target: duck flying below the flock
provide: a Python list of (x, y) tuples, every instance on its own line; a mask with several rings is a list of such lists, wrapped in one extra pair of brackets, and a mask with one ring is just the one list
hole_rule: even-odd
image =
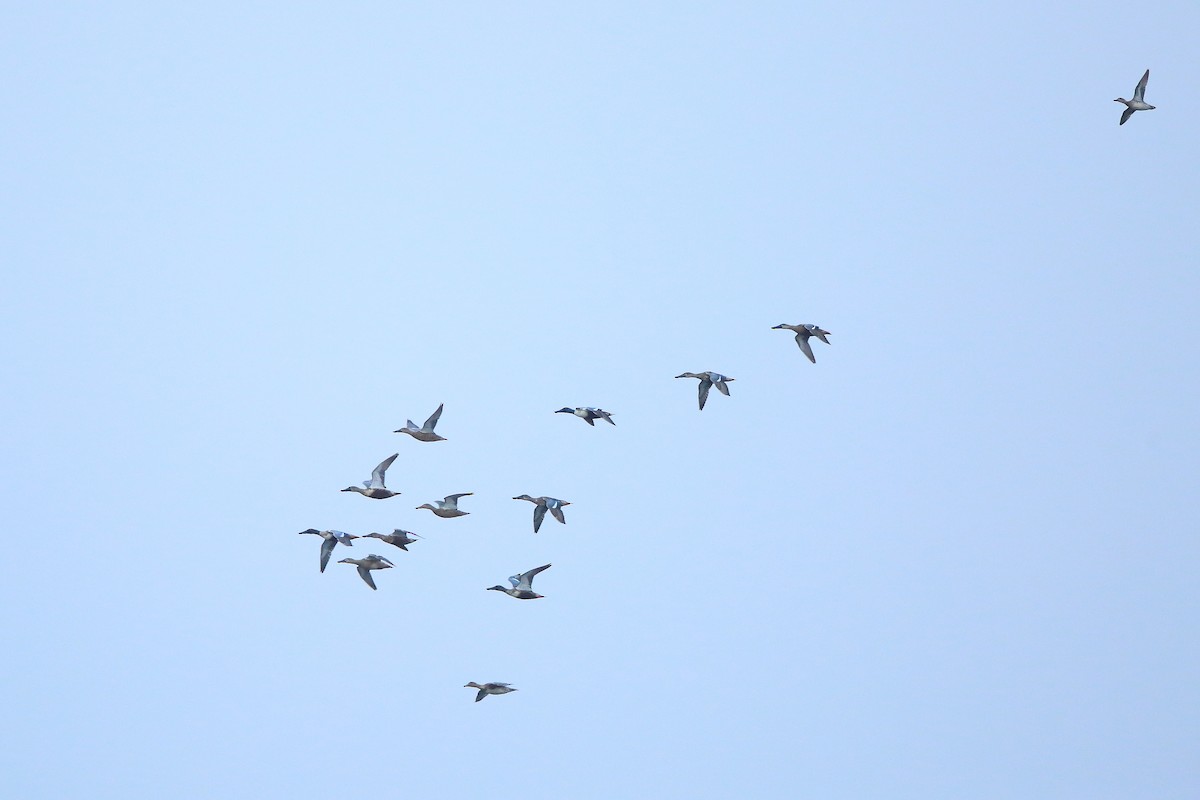
[(535, 504), (533, 520), (534, 532), (537, 533), (548, 510), (560, 523), (565, 524), (565, 517), (562, 508), (572, 503), (549, 497), (534, 497), (524, 494), (511, 499), (528, 501)]
[(479, 689), (474, 702), (480, 701), (489, 695), (500, 695), (510, 693), (518, 690), (506, 683), (490, 682), (481, 685), (475, 682), (470, 682), (463, 687)]
[(575, 407), (577, 408), (564, 407), (554, 413), (569, 413), (579, 417), (590, 425), (595, 426), (595, 419), (602, 419), (615, 426), (611, 413), (598, 408), (588, 407)]
[(686, 372), (674, 377), (678, 378), (696, 378), (700, 380), (698, 387), (699, 409), (703, 411), (710, 390), (714, 385), (723, 395), (730, 396), (730, 391), (727, 383), (736, 379), (710, 371), (700, 373)]
[(443, 411), (444, 404), (441, 404), (431, 416), (418, 428), (412, 420), (407, 420), (406, 426), (393, 432), (408, 434), (417, 440), (425, 442), (443, 441), (447, 440), (433, 431)]
[(367, 534), (360, 538), (375, 538), (387, 543), (395, 546), (407, 552), (407, 545), (414, 543), (423, 537), (412, 532), (399, 529), (395, 529), (391, 534), (383, 534), (375, 532)]
[(808, 339), (814, 336), (827, 344), (831, 344), (826, 337), (831, 332), (821, 329), (818, 325), (806, 324), (793, 325), (781, 324), (772, 327), (772, 329), (787, 329), (795, 332), (795, 339), (801, 350), (812, 363), (817, 363)]
[(324, 540), (320, 552), (320, 572), (324, 572), (331, 555), (336, 545), (340, 543), (346, 546), (352, 546), (352, 540), (361, 537), (334, 530), (319, 530), (311, 528), (300, 532), (300, 535), (309, 534), (321, 536)]
[(469, 492), (449, 495), (445, 497), (442, 501), (435, 501), (418, 506), (416, 510), (429, 509), (436, 515), (443, 518), (450, 518), (457, 517), (469, 514), (470, 512), (462, 511), (458, 509), (458, 500), (463, 497), (472, 495), (474, 493)]
[(1119, 125), (1123, 125), (1132, 115), (1135, 111), (1154, 110), (1156, 107), (1145, 102), (1144, 97), (1149, 75), (1149, 69), (1147, 69), (1135, 88), (1133, 99), (1129, 100), (1119, 97), (1113, 101), (1125, 104), (1126, 107), (1121, 116)]
[(371, 570), (378, 570), (390, 568), (394, 566), (388, 559), (374, 554), (369, 554), (366, 558), (360, 559), (353, 559), (349, 558), (340, 560), (338, 563), (348, 563), (356, 565), (358, 573), (363, 580), (372, 590), (378, 589), (371, 574)]
[(537, 599), (544, 597), (534, 592), (531, 587), (532, 579), (541, 572), (551, 567), (551, 563), (508, 578), (513, 588), (507, 588), (500, 585), (490, 587), (486, 590), (496, 590), (518, 599)]
[(351, 486), (340, 491), (345, 492), (356, 492), (373, 499), (385, 499), (401, 494), (390, 490), (385, 487), (385, 474), (387, 470), (397, 457), (398, 453), (387, 458), (374, 469), (370, 481), (363, 481), (363, 487)]

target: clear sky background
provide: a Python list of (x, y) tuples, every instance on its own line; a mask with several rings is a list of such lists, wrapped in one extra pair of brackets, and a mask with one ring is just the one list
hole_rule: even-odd
[[(1200, 6), (1195, 3), (628, 3), (238, 3), (8, 3), (0, 20), (3, 301), (5, 504), (10, 541), (0, 577), (4, 613), (0, 793), (8, 797), (189, 797), (864, 798), (1193, 798), (1200, 796), (1196, 352)], [(319, 540), (295, 534), (308, 527), (424, 534), (410, 552), (363, 542), (333, 558), (380, 553), (395, 561), (371, 593), (347, 564), (317, 572)], [(397, 450), (385, 502), (339, 493)], [(484, 589), (544, 562), (539, 601), (518, 601)], [(711, 369), (733, 376), (732, 393), (696, 410), (696, 383), (673, 375)], [(424, 444), (390, 432), (444, 402), (443, 443)], [(571, 500), (565, 527), (549, 519), (536, 536), (522, 492)], [(834, 333), (810, 365), (780, 323), (817, 323)], [(1120, 105), (1148, 66), (1150, 111), (1119, 127)], [(466, 490), (467, 517), (443, 521), (414, 506)], [(582, 404), (611, 409), (619, 425), (591, 427), (554, 409)], [(476, 704), (466, 681), (509, 681), (520, 691)]]

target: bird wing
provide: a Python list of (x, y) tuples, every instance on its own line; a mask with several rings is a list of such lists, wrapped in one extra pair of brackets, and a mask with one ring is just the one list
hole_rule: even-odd
[(595, 413), (601, 418), (602, 418), (611, 424), (615, 425), (615, 422), (611, 419), (611, 415), (607, 412), (601, 409), (594, 409)]
[(721, 379), (714, 381), (714, 385), (720, 392), (726, 396), (730, 396), (730, 391), (727, 385), (726, 380), (723, 376)]
[(475, 702), (479, 702), (487, 696), (488, 692), (486, 688), (481, 687), (477, 693), (475, 700)]
[(1144, 97), (1149, 75), (1149, 69), (1147, 69), (1137, 85), (1134, 94), (1134, 100), (1144, 102)]
[(797, 333), (795, 338), (798, 345), (802, 351), (810, 361), (810, 362), (815, 363), (815, 357), (808, 341), (808, 334), (807, 333)]
[(385, 488), (385, 475), (386, 471), (394, 461), (398, 455), (398, 453), (389, 457), (382, 462), (373, 470), (369, 488)]
[(542, 523), (547, 510), (547, 506), (542, 504), (538, 504), (535, 506), (533, 520), (535, 533), (538, 532)]
[(564, 513), (561, 506), (557, 505), (549, 509), (553, 516), (557, 520), (561, 523), (565, 524), (565, 518)]
[(1122, 125), (1127, 121), (1134, 112), (1134, 109), (1130, 108), (1126, 108), (1123, 112), (1119, 124)]
[(321, 547), (320, 566), (320, 572), (324, 572), (329, 561), (332, 553), (337, 543), (336, 539), (332, 537), (324, 540)]
[(470, 492), (466, 493), (461, 493), (445, 496), (444, 501), (446, 503), (457, 503), (458, 499), (463, 497), (472, 495), (473, 493)]
[(361, 565), (357, 567), (358, 573), (364, 581), (371, 589), (376, 590), (377, 588), (372, 576), (370, 572), (372, 571)]
[(703, 410), (708, 397), (709, 392), (713, 384), (713, 382), (707, 378), (702, 378), (699, 383), (699, 409)]
[(421, 429), (423, 432), (433, 432), (436, 425), (443, 411), (444, 404), (440, 404), (436, 411), (427, 419)]
[(531, 585), (532, 581), (536, 575), (552, 566), (548, 564), (528, 571), (518, 576), (520, 580), (520, 586), (517, 587), (532, 590)]

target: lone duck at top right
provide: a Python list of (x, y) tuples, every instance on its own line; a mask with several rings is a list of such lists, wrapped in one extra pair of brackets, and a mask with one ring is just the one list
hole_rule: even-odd
[(1127, 100), (1121, 97), (1115, 99), (1114, 102), (1124, 103), (1126, 107), (1121, 116), (1119, 125), (1123, 125), (1132, 115), (1136, 111), (1152, 110), (1156, 107), (1148, 104), (1144, 100), (1144, 96), (1149, 76), (1149, 70), (1148, 68), (1134, 89), (1133, 100)]
[(800, 349), (812, 363), (817, 363), (809, 341), (810, 337), (815, 336), (825, 343), (830, 344), (826, 336), (832, 333), (812, 324), (801, 324), (795, 325), (782, 324), (771, 327), (773, 329), (783, 329), (795, 331), (795, 339)]

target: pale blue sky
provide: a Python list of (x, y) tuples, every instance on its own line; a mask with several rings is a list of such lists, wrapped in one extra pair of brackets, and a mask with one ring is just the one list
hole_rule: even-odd
[[(1136, 4), (784, 3), (613, 3), (440, 4), (12, 3), (1, 14), (3, 214), (6, 501), (11, 541), (0, 584), (6, 610), (0, 793), (9, 797), (336, 797), (717, 798), (1194, 798), (1200, 794), (1195, 492), (1198, 464), (1195, 360), (1200, 8), (1193, 2)], [(395, 562), (371, 593), (347, 564), (317, 572), (318, 540), (295, 533), (309, 527), (422, 533), (410, 552), (362, 543), (334, 557), (380, 552)], [(397, 450), (386, 502), (338, 493)], [(547, 561), (538, 601), (519, 602), (484, 589)], [(521, 492), (571, 500), (566, 527), (549, 520), (535, 537)], [(696, 382), (672, 376), (711, 368), (735, 377), (732, 394), (695, 409)], [(444, 402), (443, 443), (423, 444), (390, 432)], [(834, 333), (809, 365), (779, 323), (816, 322)], [(1150, 111), (1119, 127), (1120, 105), (1148, 66)], [(469, 517), (443, 521), (413, 507), (464, 490)], [(554, 408), (602, 405), (619, 423), (591, 428)], [(509, 681), (521, 691), (474, 704), (470, 681)]]

